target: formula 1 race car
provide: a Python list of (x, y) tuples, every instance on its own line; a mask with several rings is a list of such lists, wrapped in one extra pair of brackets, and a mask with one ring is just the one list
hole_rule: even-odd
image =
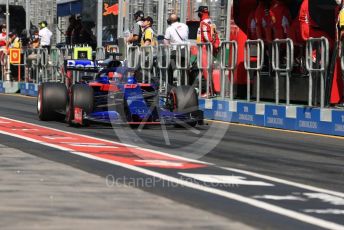
[(37, 104), (37, 108), (39, 119), (44, 121), (53, 120), (64, 119), (71, 125), (88, 125), (90, 121), (115, 124), (114, 123), (128, 124), (134, 126), (145, 124), (162, 124), (189, 127), (193, 127), (199, 124), (203, 124), (203, 113), (198, 107), (198, 98), (195, 89), (190, 86), (182, 86), (174, 87), (165, 94), (159, 93), (159, 85), (153, 81), (150, 83), (138, 83), (136, 77), (128, 75), (128, 69), (118, 61), (111, 65), (107, 64), (105, 68), (98, 63), (88, 60), (66, 60), (66, 66), (67, 70), (71, 70), (81, 73), (92, 72), (96, 72), (96, 77), (90, 76), (82, 76), (79, 81), (71, 83), (71, 77), (67, 77), (66, 83), (50, 82), (42, 83), (39, 87)]

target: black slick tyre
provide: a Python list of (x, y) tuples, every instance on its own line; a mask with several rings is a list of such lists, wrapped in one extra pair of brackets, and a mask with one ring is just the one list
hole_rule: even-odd
[(61, 119), (62, 113), (66, 107), (67, 101), (67, 90), (65, 85), (61, 83), (48, 82), (46, 83), (42, 83), (39, 87), (37, 101), (37, 111), (39, 119), (43, 121), (48, 121), (57, 120)]

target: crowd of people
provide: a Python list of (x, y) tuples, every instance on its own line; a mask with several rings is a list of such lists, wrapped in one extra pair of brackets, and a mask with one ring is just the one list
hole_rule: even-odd
[[(307, 42), (309, 38), (318, 38), (323, 37), (327, 38), (329, 46), (330, 60), (329, 72), (326, 74), (333, 74), (327, 80), (327, 89), (331, 89), (331, 96), (330, 103), (337, 105), (339, 101), (343, 101), (343, 85), (344, 79), (341, 75), (340, 58), (344, 49), (340, 43), (344, 40), (344, 0), (336, 0), (328, 4), (328, 6), (323, 8), (323, 12), (331, 11), (332, 17), (323, 18), (319, 15), (312, 14), (312, 9), (318, 9), (311, 5), (311, 0), (303, 0), (296, 3), (289, 0), (258, 0), (256, 5), (252, 9), (247, 21), (247, 37), (252, 40), (259, 39), (263, 40), (265, 44), (265, 61), (264, 68), (268, 71), (272, 72), (271, 65), (271, 43), (276, 39), (284, 39), (289, 38), (293, 41), (294, 47), (294, 66), (293, 71), (299, 75), (307, 75), (305, 51)], [(312, 55), (312, 60), (315, 65), (320, 65), (321, 61), (321, 57), (320, 48), (313, 48)], [(290, 11), (294, 6), (297, 11), (293, 12)]]
[[(296, 17), (292, 18), (290, 10), (287, 3), (291, 1), (288, 0), (259, 0), (256, 6), (249, 16), (247, 22), (247, 35), (250, 40), (261, 39), (267, 44), (270, 44), (273, 40), (289, 38), (293, 40), (295, 46), (304, 46), (307, 40), (311, 37), (326, 37), (328, 40), (331, 47), (334, 45), (335, 39), (328, 34), (327, 32), (320, 28), (310, 15), (309, 6), (309, 0), (305, 0), (301, 1), (301, 5), (297, 13)], [(343, 8), (343, 4), (342, 0), (336, 0), (339, 12)], [(339, 31), (338, 35), (343, 34), (340, 24), (337, 28)]]
[(53, 33), (48, 29), (48, 23), (45, 21), (43, 21), (38, 24), (39, 30), (36, 26), (32, 26), (28, 34), (27, 30), (23, 30), (19, 35), (15, 32), (9, 32), (7, 37), (7, 31), (6, 24), (1, 25), (0, 28), (1, 32), (0, 37), (0, 49), (5, 50), (8, 48), (46, 48), (50, 51)]
[[(44, 48), (48, 50), (48, 53), (50, 53), (52, 38), (53, 34), (48, 28), (48, 23), (45, 21), (41, 21), (38, 25), (38, 27), (32, 25), (29, 33), (25, 30), (18, 34), (15, 32), (9, 32), (7, 35), (7, 25), (5, 24), (0, 25), (0, 31), (1, 29), (0, 38), (0, 56), (1, 60), (9, 53), (8, 49), (14, 48), (21, 49), (21, 48), (26, 49), (31, 49)], [(10, 80), (16, 80), (23, 77), (20, 73), (24, 72), (24, 67), (20, 67), (16, 65), (10, 65)], [(6, 66), (2, 66), (0, 70), (2, 75), (6, 71)]]
[[(168, 70), (168, 83), (173, 85), (174, 77), (174, 70), (176, 69), (177, 45), (182, 45), (189, 44), (189, 27), (184, 23), (180, 22), (180, 19), (177, 14), (173, 13), (168, 16), (167, 22), (168, 26), (165, 32), (162, 43), (171, 46), (171, 61)], [(151, 16), (145, 17), (145, 16), (143, 11), (139, 11), (134, 14), (135, 22), (130, 35), (126, 41), (129, 45), (136, 46), (156, 46), (161, 41), (158, 41), (157, 36), (152, 27), (154, 22)], [(200, 19), (200, 26), (198, 30), (198, 34), (197, 41), (200, 43), (211, 43), (214, 48), (214, 54), (216, 56), (220, 42), (216, 29), (216, 25), (211, 22), (209, 8), (206, 6), (200, 6), (197, 11)], [(207, 51), (203, 52), (202, 62), (205, 67), (207, 64)], [(185, 66), (185, 51), (181, 50), (181, 65)], [(205, 70), (203, 74), (206, 78), (208, 73)], [(186, 73), (182, 73), (182, 77)]]

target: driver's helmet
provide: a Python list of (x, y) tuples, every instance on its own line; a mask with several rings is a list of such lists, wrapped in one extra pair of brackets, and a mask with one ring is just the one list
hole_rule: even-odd
[(137, 84), (137, 81), (135, 77), (133, 76), (129, 76), (127, 82), (129, 84)]

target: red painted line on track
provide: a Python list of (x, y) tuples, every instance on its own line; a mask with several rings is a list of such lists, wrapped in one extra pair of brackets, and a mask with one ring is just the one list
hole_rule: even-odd
[(91, 156), (135, 166), (159, 168), (178, 169), (184, 169), (203, 168), (208, 166), (205, 164), (192, 162), (177, 156), (175, 157), (171, 155), (157, 152), (152, 150), (144, 149), (134, 146), (130, 146), (119, 143), (68, 132), (58, 130), (33, 124), (27, 123), (6, 118), (0, 116), (0, 129), (1, 133), (10, 135), (36, 142), (72, 152), (79, 152), (87, 154)]

